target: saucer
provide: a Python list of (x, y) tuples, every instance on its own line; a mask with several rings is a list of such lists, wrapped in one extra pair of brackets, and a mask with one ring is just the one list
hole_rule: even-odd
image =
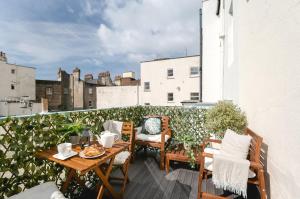
[(57, 153), (58, 154), (53, 155), (54, 158), (61, 160), (65, 160), (78, 154), (78, 152), (73, 151), (72, 150), (69, 154), (65, 155)]

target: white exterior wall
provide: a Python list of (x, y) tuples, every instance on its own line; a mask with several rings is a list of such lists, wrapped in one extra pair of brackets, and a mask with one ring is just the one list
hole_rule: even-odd
[(0, 116), (7, 116), (24, 115), (31, 115), (37, 113), (41, 113), (42, 111), (42, 103), (32, 103), (32, 107), (23, 108), (21, 103), (19, 102), (9, 102), (11, 103), (4, 102), (0, 102)]
[[(0, 77), (1, 81), (0, 88), (0, 99), (4, 100), (5, 98), (9, 98), (13, 97), (18, 98), (24, 96), (28, 96), (30, 100), (35, 100), (36, 96), (35, 91), (36, 91), (35, 84), (35, 68), (19, 66), (17, 65), (11, 64), (5, 63), (7, 62), (0, 61), (0, 70), (1, 68)], [(15, 88), (13, 91), (11, 88), (11, 84), (15, 84)], [(12, 74), (11, 71), (13, 69), (15, 70), (15, 74)]]
[(97, 87), (97, 109), (106, 108), (121, 107), (134, 106), (139, 105), (139, 91), (140, 87), (138, 86), (112, 86), (108, 87)]
[[(263, 149), (265, 153), (265, 164), (267, 189), (272, 199), (291, 199), (300, 198), (300, 171), (300, 133), (300, 129), (299, 125), (300, 117), (300, 59), (299, 55), (300, 49), (300, 6), (299, 1), (291, 0), (244, 1), (234, 0), (233, 3), (234, 12), (233, 21), (233, 63), (230, 68), (226, 67), (224, 73), (230, 74), (229, 70), (233, 70), (235, 75), (225, 75), (224, 84), (224, 95), (233, 96), (238, 95), (238, 102), (247, 115), (249, 124), (249, 128), (253, 130), (263, 137), (264, 141)], [(225, 55), (231, 53), (230, 44), (225, 49)], [(224, 23), (227, 29), (231, 29), (231, 23)], [(225, 5), (224, 13), (228, 12), (228, 6)], [(232, 86), (232, 82), (237, 82), (238, 87)], [(233, 89), (233, 94), (229, 92)]]
[[(144, 62), (141, 63), (141, 91), (140, 95), (141, 101), (140, 105), (145, 105), (145, 103), (150, 103), (150, 105), (159, 106), (182, 106), (181, 102), (186, 100), (190, 100), (190, 92), (199, 92), (199, 76), (193, 77), (190, 76), (190, 67), (199, 67), (199, 56), (191, 56), (193, 57), (176, 58), (163, 60)], [(173, 68), (174, 78), (167, 78), (167, 69)], [(167, 93), (172, 92), (174, 96), (174, 102), (168, 102), (167, 97)], [(145, 91), (144, 86), (144, 82), (150, 82), (150, 91)]]
[(238, 63), (240, 88), (239, 90), (240, 104), (247, 114), (249, 122), (249, 127), (258, 133), (262, 136), (267, 147), (267, 171), (270, 176), (270, 190), (272, 199), (293, 199), (300, 198), (300, 130), (299, 122), (300, 120), (300, 58), (299, 54), (300, 50), (300, 6), (299, 1), (292, 0), (252, 1), (243, 1), (235, 0), (236, 10), (236, 26), (239, 57)]
[(222, 35), (221, 19), (216, 15), (217, 5), (217, 0), (209, 0), (203, 2), (202, 13), (203, 40), (203, 102), (216, 102), (222, 99), (222, 86), (223, 82), (222, 59), (223, 59), (222, 54), (223, 46), (222, 39), (220, 39), (220, 35)]
[(234, 67), (237, 65), (238, 57), (236, 49), (237, 44), (235, 39), (237, 36), (234, 27), (234, 17), (229, 13), (231, 2), (231, 0), (227, 0), (221, 1), (219, 17), (216, 13), (217, 9), (217, 0), (209, 0), (203, 2), (203, 102), (216, 102), (220, 100), (232, 100), (237, 103), (239, 98), (238, 95), (239, 85), (238, 78), (238, 67)]

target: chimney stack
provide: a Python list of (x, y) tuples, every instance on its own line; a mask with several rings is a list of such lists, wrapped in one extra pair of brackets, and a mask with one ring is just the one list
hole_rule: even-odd
[(87, 80), (93, 80), (93, 75), (91, 74), (86, 74), (84, 77), (85, 82)]
[(76, 80), (80, 80), (80, 70), (77, 66), (73, 71), (73, 75)]
[(110, 72), (108, 71), (104, 72), (99, 73), (98, 78), (98, 80), (101, 85), (110, 86), (112, 85), (112, 81), (110, 76)]
[(6, 54), (5, 53), (1, 51), (0, 54), (0, 61), (7, 62)]

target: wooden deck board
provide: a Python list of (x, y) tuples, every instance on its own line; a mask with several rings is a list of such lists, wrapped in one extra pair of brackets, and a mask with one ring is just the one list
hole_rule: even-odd
[[(133, 164), (129, 165), (129, 176), (130, 182), (127, 184), (126, 189), (124, 196), (124, 199), (191, 199), (197, 199), (198, 171), (187, 170), (178, 168), (167, 174), (164, 170), (160, 170), (159, 166), (153, 157), (145, 157), (142, 155), (137, 157)], [(209, 179), (206, 184), (205, 179), (203, 183), (203, 188), (208, 190), (208, 192), (213, 193), (216, 191), (212, 184), (211, 179)], [(88, 190), (80, 199), (91, 199), (96, 198), (96, 191), (92, 190)], [(259, 198), (255, 192), (257, 190), (252, 187), (250, 190), (250, 196), (248, 193), (248, 198), (254, 199)], [(112, 184), (115, 186), (119, 186), (118, 183), (113, 182)], [(110, 196), (105, 196), (105, 199), (110, 199)], [(118, 173), (114, 173), (113, 175), (118, 175)]]

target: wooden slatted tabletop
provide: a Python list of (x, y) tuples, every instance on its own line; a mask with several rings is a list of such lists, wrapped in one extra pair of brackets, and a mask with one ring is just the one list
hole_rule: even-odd
[[(106, 149), (105, 148), (105, 153), (104, 155), (99, 157), (100, 158), (87, 159), (79, 157), (79, 155), (74, 156), (66, 160), (60, 160), (56, 158), (53, 157), (53, 155), (57, 154), (57, 148), (55, 147), (51, 148), (51, 149), (39, 152), (36, 154), (38, 157), (46, 159), (55, 162), (68, 168), (70, 168), (76, 170), (81, 174), (83, 174), (104, 163), (108, 160), (115, 156), (115, 155), (128, 148), (129, 144), (125, 142), (119, 142), (114, 144), (112, 148)], [(80, 146), (76, 146), (71, 148), (73, 149), (71, 150), (75, 151), (79, 153), (81, 150)]]

